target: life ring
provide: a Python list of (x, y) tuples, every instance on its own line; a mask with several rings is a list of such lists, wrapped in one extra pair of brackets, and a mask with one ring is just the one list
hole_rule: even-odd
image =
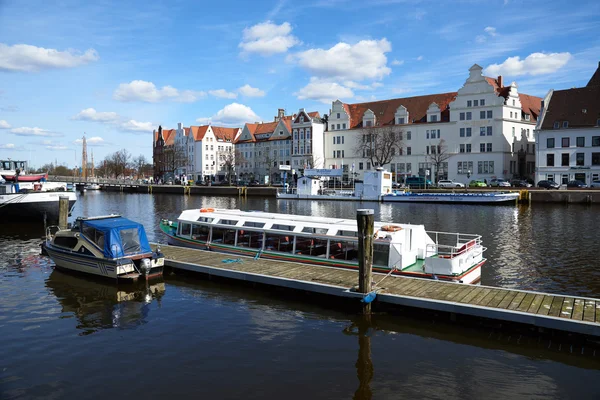
[(213, 208), (202, 208), (201, 207), (200, 212), (204, 213), (205, 212), (213, 212), (216, 210)]
[(388, 225), (384, 225), (386, 226), (382, 226), (381, 229), (382, 231), (391, 232), (395, 232), (401, 230), (402, 228), (398, 226)]

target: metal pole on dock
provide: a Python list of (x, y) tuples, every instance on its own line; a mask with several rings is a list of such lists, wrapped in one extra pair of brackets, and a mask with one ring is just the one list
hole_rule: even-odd
[[(359, 292), (365, 294), (369, 293), (372, 288), (372, 273), (373, 251), (374, 219), (374, 209), (357, 209), (358, 236), (358, 251), (359, 273)], [(371, 314), (371, 303), (366, 301), (363, 305), (363, 314)]]
[(67, 229), (67, 223), (69, 211), (69, 197), (67, 196), (60, 196), (59, 199), (59, 228), (62, 229)]

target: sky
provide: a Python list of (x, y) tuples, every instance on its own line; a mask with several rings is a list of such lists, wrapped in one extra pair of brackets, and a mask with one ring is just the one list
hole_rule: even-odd
[(53, 162), (73, 168), (81, 163), (81, 139), (84, 135), (96, 163), (125, 147), (134, 157), (141, 155), (152, 161), (152, 129), (205, 124), (243, 127), (245, 122), (272, 121), (279, 107), (285, 109), (288, 116), (301, 108), (326, 114), (336, 99), (352, 103), (457, 91), (468, 77), (468, 70), (475, 62), (483, 67), (485, 76), (503, 75), (505, 82), (517, 82), (520, 92), (543, 97), (549, 90), (584, 86), (597, 68), (600, 57), (600, 3), (595, 0), (562, 1), (536, 0), (332, 0), (209, 1), (197, 0), (142, 1), (0, 0), (0, 159), (28, 160), (34, 168)]

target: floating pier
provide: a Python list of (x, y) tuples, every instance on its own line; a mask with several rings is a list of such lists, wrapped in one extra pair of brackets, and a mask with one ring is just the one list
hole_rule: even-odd
[[(600, 336), (600, 299), (484, 286), (470, 285), (374, 273), (372, 277), (373, 287), (377, 294), (374, 304), (381, 304), (448, 313), (452, 316), (462, 315), (489, 319), (501, 322), (514, 323), (534, 327), (540, 331), (553, 330), (592, 337), (597, 340)], [(339, 298), (355, 298), (358, 304), (366, 295), (358, 292), (359, 271), (247, 257), (231, 257), (226, 254), (160, 244), (161, 249), (165, 256), (165, 265), (172, 268), (245, 282), (263, 284), (285, 289), (306, 291)]]

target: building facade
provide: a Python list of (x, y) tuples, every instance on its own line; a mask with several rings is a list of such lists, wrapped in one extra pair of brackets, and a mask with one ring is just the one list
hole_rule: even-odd
[(360, 143), (371, 129), (391, 130), (396, 136), (399, 149), (384, 167), (392, 172), (396, 182), (402, 182), (405, 177), (414, 175), (425, 176), (429, 175), (431, 179), (453, 179), (466, 183), (471, 179), (511, 178), (515, 177), (533, 179), (535, 170), (534, 130), (541, 103), (540, 98), (519, 93), (515, 83), (504, 87), (502, 77), (492, 78), (483, 76), (481, 66), (475, 65), (469, 69), (469, 76), (458, 92), (453, 92), (354, 104), (348, 104), (338, 101), (333, 102), (328, 120), (329, 128), (325, 134), (324, 147), (325, 165), (330, 168), (343, 168), (344, 179), (354, 178), (361, 179), (364, 172), (375, 168), (368, 154), (361, 152)]
[(544, 99), (542, 111), (536, 130), (537, 165), (536, 180), (549, 180), (564, 184), (572, 180), (579, 180), (585, 183), (600, 180), (600, 64), (588, 83), (585, 87), (562, 90), (550, 90)]
[(153, 160), (154, 180), (158, 182), (161, 179), (164, 183), (169, 179), (173, 179), (174, 171), (173, 153), (175, 133), (175, 129), (164, 129), (159, 125), (158, 130), (153, 130)]

